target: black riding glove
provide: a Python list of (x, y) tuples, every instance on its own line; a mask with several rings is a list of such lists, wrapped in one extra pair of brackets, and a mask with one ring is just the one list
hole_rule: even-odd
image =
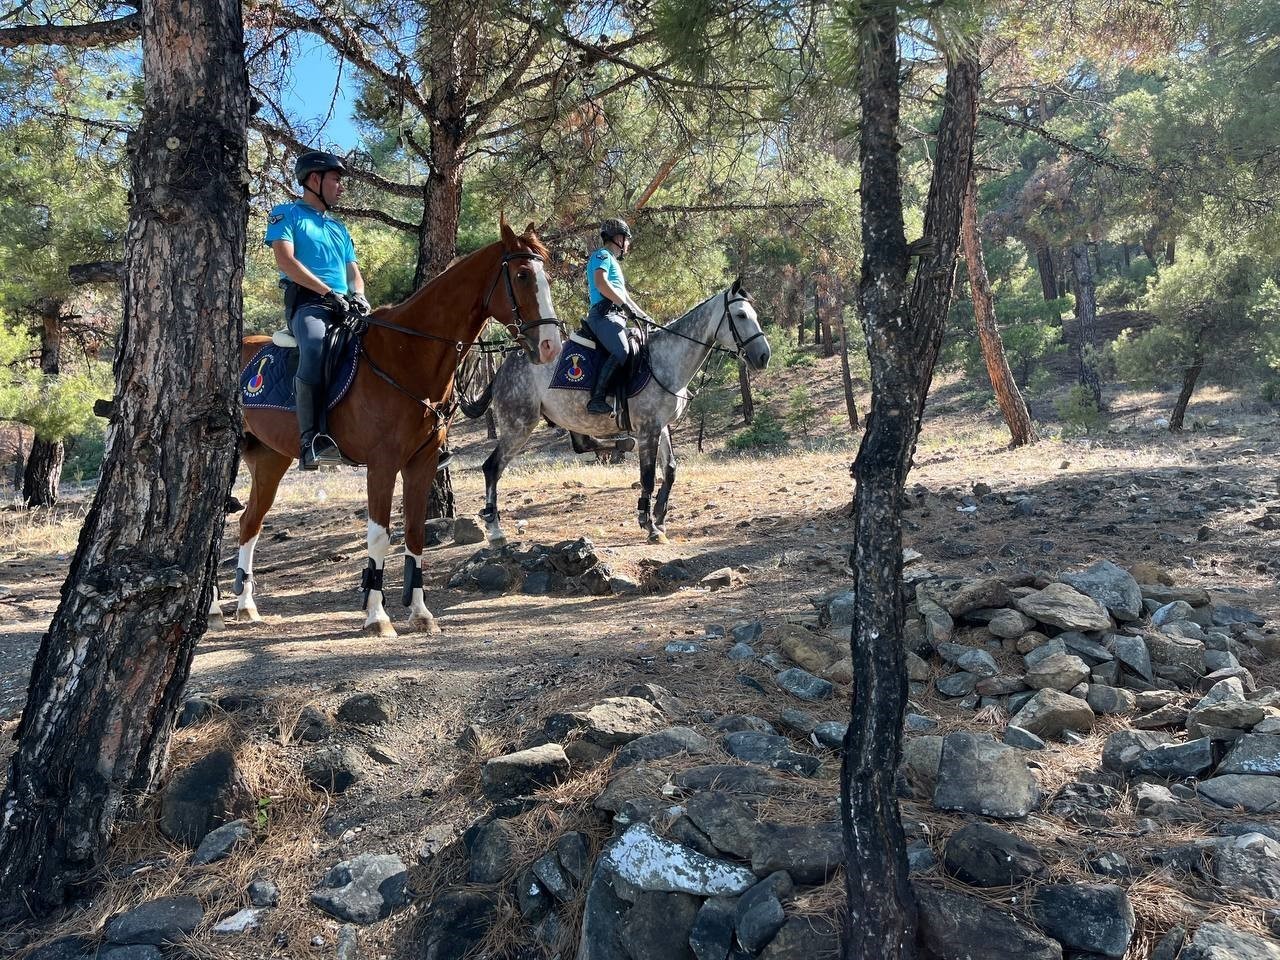
[(348, 299), (353, 312), (360, 316), (365, 316), (371, 312), (371, 305), (362, 292), (349, 295)]
[(334, 319), (340, 323), (344, 323), (351, 309), (351, 305), (345, 296), (332, 289), (323, 295), (322, 303), (334, 313)]

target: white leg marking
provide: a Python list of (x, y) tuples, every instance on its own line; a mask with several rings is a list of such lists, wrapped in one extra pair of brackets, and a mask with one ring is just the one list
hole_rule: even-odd
[[(390, 545), (390, 540), (388, 530), (370, 520), (368, 524), (367, 536), (368, 556), (372, 559), (377, 570), (383, 570)], [(376, 627), (380, 633), (391, 629), (391, 621), (384, 608), (383, 591), (371, 590), (369, 595), (365, 628)], [(386, 625), (384, 630), (382, 624)]]
[(259, 535), (256, 535), (240, 546), (238, 555), (237, 568), (245, 571), (245, 578), (242, 585), (242, 591), (237, 600), (237, 620), (243, 615), (252, 621), (260, 620), (253, 594), (254, 590), (254, 582), (252, 577), (254, 552)]
[(213, 587), (213, 593), (207, 619), (207, 631), (219, 632), (225, 629), (225, 623), (220, 604), (220, 595), (218, 586), (215, 575), (215, 581)]
[(494, 546), (500, 546), (506, 544), (506, 537), (500, 525), (499, 520), (494, 519), (486, 522), (486, 535), (489, 543)]
[[(425, 603), (424, 592), (421, 587), (414, 587), (412, 590), (410, 606), (410, 620), (429, 620), (433, 619), (431, 614)], [(406, 547), (405, 553), (406, 557), (412, 556), (420, 571), (422, 568), (422, 555), (412, 555)]]

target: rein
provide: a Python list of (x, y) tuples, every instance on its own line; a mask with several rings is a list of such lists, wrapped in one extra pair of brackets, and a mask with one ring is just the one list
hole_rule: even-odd
[[(665, 326), (646, 317), (642, 322), (650, 327), (699, 345), (709, 350), (697, 369), (703, 373), (703, 385), (706, 377), (705, 364), (711, 353), (716, 351), (742, 358), (747, 346), (755, 340), (765, 336), (763, 329), (744, 340), (737, 330), (730, 309), (733, 304), (740, 302), (750, 302), (749, 298), (741, 296), (730, 299), (728, 289), (723, 294), (723, 312), (710, 341), (704, 341), (680, 332), (669, 325)], [(716, 334), (726, 321), (738, 350), (732, 351), (720, 346), (716, 341)], [(650, 361), (650, 373), (654, 381), (664, 391), (675, 398), (691, 401), (696, 394), (687, 392), (682, 393), (671, 389), (661, 382)], [(646, 349), (648, 345), (646, 337)]]

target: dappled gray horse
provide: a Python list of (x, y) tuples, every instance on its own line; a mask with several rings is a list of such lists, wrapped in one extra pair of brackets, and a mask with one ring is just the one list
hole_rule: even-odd
[[(638, 504), (638, 521), (652, 542), (666, 542), (665, 525), (669, 494), (675, 477), (675, 462), (669, 426), (683, 414), (690, 398), (688, 386), (716, 347), (744, 358), (754, 370), (764, 369), (771, 354), (749, 294), (742, 288), (740, 278), (729, 288), (713, 296), (667, 326), (655, 326), (649, 331), (647, 357), (651, 373), (646, 385), (629, 399), (631, 427), (638, 442), (642, 489)], [(483, 466), (486, 482), (486, 505), (481, 514), (490, 544), (498, 547), (506, 542), (499, 518), (497, 485), (502, 472), (523, 447), (542, 417), (567, 430), (598, 437), (617, 432), (613, 416), (587, 413), (588, 390), (550, 388), (558, 364), (533, 365), (523, 354), (509, 353), (476, 405), (466, 408), (468, 416), (480, 416), (492, 401), (500, 441)], [(661, 461), (665, 473), (651, 512), (657, 462)]]

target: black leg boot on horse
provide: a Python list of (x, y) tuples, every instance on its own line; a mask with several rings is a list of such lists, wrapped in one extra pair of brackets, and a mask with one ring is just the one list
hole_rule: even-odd
[(326, 392), (323, 387), (310, 384), (300, 379), (295, 379), (295, 397), (300, 436), (299, 466), (301, 470), (315, 471), (323, 464), (337, 464), (343, 462), (341, 454), (336, 444), (328, 434), (321, 431), (323, 407), (326, 401)]

